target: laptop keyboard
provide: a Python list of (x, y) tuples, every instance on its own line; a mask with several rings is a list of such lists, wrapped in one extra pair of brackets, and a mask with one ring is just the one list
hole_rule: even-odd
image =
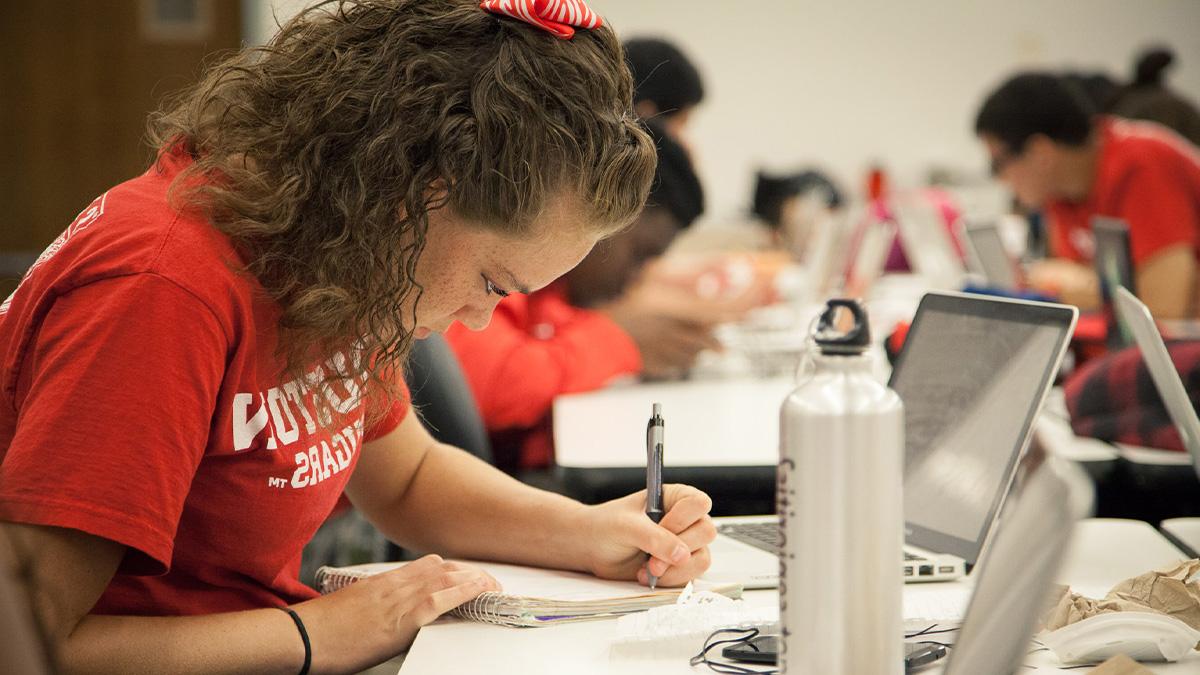
[(780, 551), (779, 526), (775, 523), (766, 522), (754, 522), (750, 523), (731, 523), (718, 525), (717, 529), (719, 533), (741, 542), (771, 553), (778, 555)]
[[(741, 542), (755, 547), (770, 553), (778, 555), (780, 550), (779, 527), (777, 523), (769, 522), (750, 522), (746, 523), (724, 523), (716, 526), (719, 533)], [(923, 560), (924, 559), (905, 550), (903, 558), (907, 561)]]

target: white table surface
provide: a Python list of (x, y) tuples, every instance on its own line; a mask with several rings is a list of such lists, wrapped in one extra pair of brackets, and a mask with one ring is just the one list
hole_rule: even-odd
[(750, 379), (691, 381), (620, 386), (594, 392), (557, 397), (554, 404), (554, 430), (557, 465), (571, 468), (645, 467), (645, 430), (653, 402), (662, 403), (666, 427), (666, 448), (664, 459), (665, 466), (776, 466), (778, 459), (779, 411), (785, 398), (795, 387), (793, 377), (762, 380)]
[[(422, 628), (400, 671), (402, 675), (418, 675), (427, 673), (492, 674), (499, 672), (556, 675), (567, 673), (574, 675), (660, 675), (710, 673), (706, 667), (690, 668), (686, 657), (670, 656), (631, 655), (612, 648), (618, 634), (616, 621), (600, 621), (532, 629), (514, 629), (452, 619)], [(1094, 519), (1082, 522), (1076, 531), (1075, 543), (1060, 578), (1079, 591), (1102, 596), (1116, 581), (1178, 560), (1184, 556), (1150, 526), (1138, 521)], [(1152, 672), (1164, 675), (1200, 672), (1200, 653), (1192, 653), (1186, 660), (1173, 664), (1147, 664)], [(1087, 672), (1082, 670), (1061, 670), (1053, 654), (1042, 650), (1031, 655), (1027, 663), (1032, 667), (1021, 672)], [(938, 593), (969, 585), (967, 581), (944, 584), (910, 584), (905, 586), (905, 594)], [(755, 591), (746, 593), (746, 602), (758, 605), (778, 602), (775, 591)]]
[[(645, 426), (653, 402), (661, 402), (667, 423), (666, 466), (774, 466), (778, 459), (778, 414), (784, 398), (795, 387), (793, 378), (705, 380), (618, 386), (598, 391), (557, 397), (554, 404), (554, 423), (556, 462), (559, 466), (578, 469), (640, 467), (645, 463)], [(1061, 388), (1052, 389), (1036, 425), (1037, 439), (1054, 454), (1078, 463), (1116, 460), (1121, 451), (1104, 441), (1076, 436), (1068, 423)], [(1187, 463), (1188, 454), (1140, 449), (1160, 462)]]
[(1161, 528), (1172, 535), (1195, 551), (1200, 552), (1200, 517), (1189, 517), (1187, 518), (1177, 518), (1165, 520), (1160, 523)]

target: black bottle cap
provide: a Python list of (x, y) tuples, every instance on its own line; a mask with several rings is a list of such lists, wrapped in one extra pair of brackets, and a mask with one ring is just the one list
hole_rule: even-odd
[[(867, 350), (870, 342), (869, 322), (865, 310), (857, 300), (849, 299), (833, 299), (826, 302), (826, 308), (820, 317), (813, 337), (822, 354), (850, 356), (862, 354)], [(846, 308), (851, 314), (855, 324), (844, 333), (834, 326), (834, 321), (838, 308)]]

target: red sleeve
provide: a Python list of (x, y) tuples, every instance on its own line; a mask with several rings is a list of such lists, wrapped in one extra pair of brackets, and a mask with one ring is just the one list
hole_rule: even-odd
[(1132, 254), (1135, 266), (1141, 264), (1159, 252), (1174, 245), (1183, 244), (1196, 248), (1200, 237), (1200, 216), (1197, 198), (1188, 188), (1185, 176), (1176, 174), (1161, 162), (1144, 162), (1130, 168), (1117, 188), (1116, 213), (1109, 214), (1123, 219), (1129, 224)]
[(598, 389), (616, 376), (640, 372), (642, 366), (640, 352), (630, 336), (606, 315), (594, 311), (572, 308), (569, 319), (554, 326), (553, 334), (542, 338), (531, 335), (524, 329), (522, 319), (524, 298), (510, 298), (497, 307), (490, 325), (484, 331), (472, 332), (457, 324), (447, 334), (447, 338), (459, 358), (489, 431), (532, 426), (549, 413), (555, 396)]
[(170, 567), (175, 533), (191, 481), (204, 453), (226, 360), (228, 341), (221, 325), (205, 304), (173, 283), (157, 275), (144, 274), (99, 281), (58, 297), (39, 326), (21, 365), (21, 381), (28, 382), (27, 394), (18, 400), (18, 420), (14, 436), (0, 467), (0, 519), (80, 530), (130, 547), (122, 571), (134, 573), (162, 573)]
[(386, 411), (367, 428), (363, 437), (363, 442), (370, 442), (386, 435), (397, 428), (407, 415), (411, 401), (411, 394), (405, 382), (401, 380), (395, 397), (386, 403)]

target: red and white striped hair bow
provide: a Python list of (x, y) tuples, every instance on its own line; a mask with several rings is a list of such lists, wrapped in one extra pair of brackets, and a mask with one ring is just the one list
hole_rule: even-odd
[(572, 39), (576, 28), (593, 29), (602, 26), (602, 19), (588, 7), (583, 0), (484, 0), (479, 4), (484, 11), (517, 19), (547, 31), (562, 39)]

